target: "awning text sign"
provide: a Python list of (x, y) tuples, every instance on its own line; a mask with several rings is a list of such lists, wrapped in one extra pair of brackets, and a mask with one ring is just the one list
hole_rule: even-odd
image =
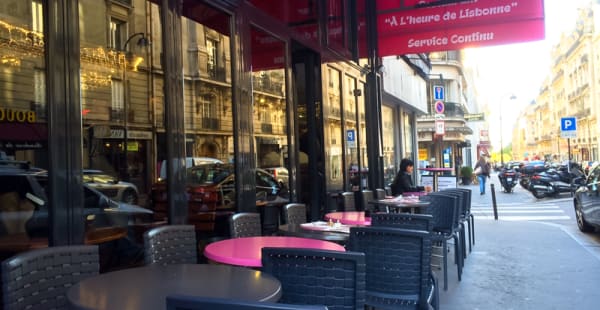
[(436, 29), (490, 24), (491, 23), (498, 23), (502, 24), (511, 22), (535, 19), (544, 19), (544, 14), (542, 1), (522, 0), (480, 0), (468, 3), (461, 3), (458, 5), (451, 5), (421, 8), (378, 14), (378, 30), (387, 34), (397, 33), (414, 32)]
[(496, 45), (531, 41), (543, 39), (545, 35), (544, 28), (544, 15), (543, 0), (477, 0), (444, 5), (420, 8), (404, 8), (399, 6), (395, 9), (382, 10), (382, 6), (378, 4), (377, 22), (378, 26), (379, 54), (381, 56), (463, 49), (463, 48)]

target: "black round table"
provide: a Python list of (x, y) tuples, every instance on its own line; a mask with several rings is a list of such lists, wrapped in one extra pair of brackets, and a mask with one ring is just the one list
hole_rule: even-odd
[(332, 231), (311, 230), (305, 229), (299, 224), (284, 224), (279, 226), (279, 235), (288, 236), (316, 239), (334, 242), (340, 244), (345, 244), (349, 237), (348, 233)]
[(277, 302), (281, 296), (281, 283), (272, 276), (252, 269), (225, 265), (191, 264), (180, 264), (165, 266), (152, 265), (143, 267), (110, 272), (86, 279), (69, 289), (67, 296), (71, 309), (166, 309), (166, 296), (173, 294), (238, 299), (243, 300)]

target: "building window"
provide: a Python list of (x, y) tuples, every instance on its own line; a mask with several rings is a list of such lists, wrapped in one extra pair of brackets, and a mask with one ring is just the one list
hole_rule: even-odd
[(215, 78), (217, 77), (217, 62), (218, 48), (217, 50), (218, 42), (215, 40), (211, 39), (207, 39), (206, 41), (207, 55), (207, 70), (210, 77)]
[(124, 119), (124, 85), (122, 81), (112, 80), (111, 83), (111, 93), (112, 97), (111, 102), (111, 120), (120, 120)]
[(126, 37), (127, 33), (127, 23), (124, 21), (115, 18), (111, 18), (110, 25), (109, 34), (108, 47), (117, 50), (122, 50), (124, 42), (124, 38)]

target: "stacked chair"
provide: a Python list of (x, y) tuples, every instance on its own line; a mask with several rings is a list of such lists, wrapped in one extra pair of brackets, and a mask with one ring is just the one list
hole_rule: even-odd
[(197, 246), (195, 227), (192, 225), (166, 225), (154, 228), (144, 233), (144, 254), (145, 264), (158, 264), (162, 265), (179, 264), (183, 264), (187, 263), (192, 264), (198, 263), (198, 244)]
[(326, 305), (329, 309), (344, 310), (353, 310), (364, 309), (365, 301), (365, 253), (345, 252), (311, 249), (290, 248), (262, 248), (262, 271), (272, 275), (282, 283), (282, 295), (280, 302), (284, 303), (304, 305)]
[(433, 243), (442, 243), (443, 268), (444, 278), (444, 290), (447, 290), (448, 276), (447, 272), (448, 260), (448, 240), (454, 239), (454, 247), (455, 261), (457, 268), (458, 280), (461, 281), (462, 269), (462, 262), (463, 254), (459, 237), (460, 233), (459, 216), (459, 198), (455, 195), (450, 195), (439, 192), (434, 192), (420, 198), (431, 203), (425, 210), (425, 213), (432, 215), (433, 221), (432, 233), (431, 234)]
[(2, 262), (2, 279), (3, 309), (7, 310), (28, 309), (67, 309), (68, 305), (66, 294), (68, 289), (82, 280), (99, 274), (99, 260), (98, 247), (94, 245), (82, 245), (80, 246), (61, 246), (38, 249), (20, 253)]

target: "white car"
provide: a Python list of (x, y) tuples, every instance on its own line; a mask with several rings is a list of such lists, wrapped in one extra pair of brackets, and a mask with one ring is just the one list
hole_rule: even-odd
[(134, 205), (137, 204), (138, 196), (138, 189), (134, 184), (118, 180), (117, 178), (107, 174), (100, 170), (83, 169), (83, 182), (112, 199)]

